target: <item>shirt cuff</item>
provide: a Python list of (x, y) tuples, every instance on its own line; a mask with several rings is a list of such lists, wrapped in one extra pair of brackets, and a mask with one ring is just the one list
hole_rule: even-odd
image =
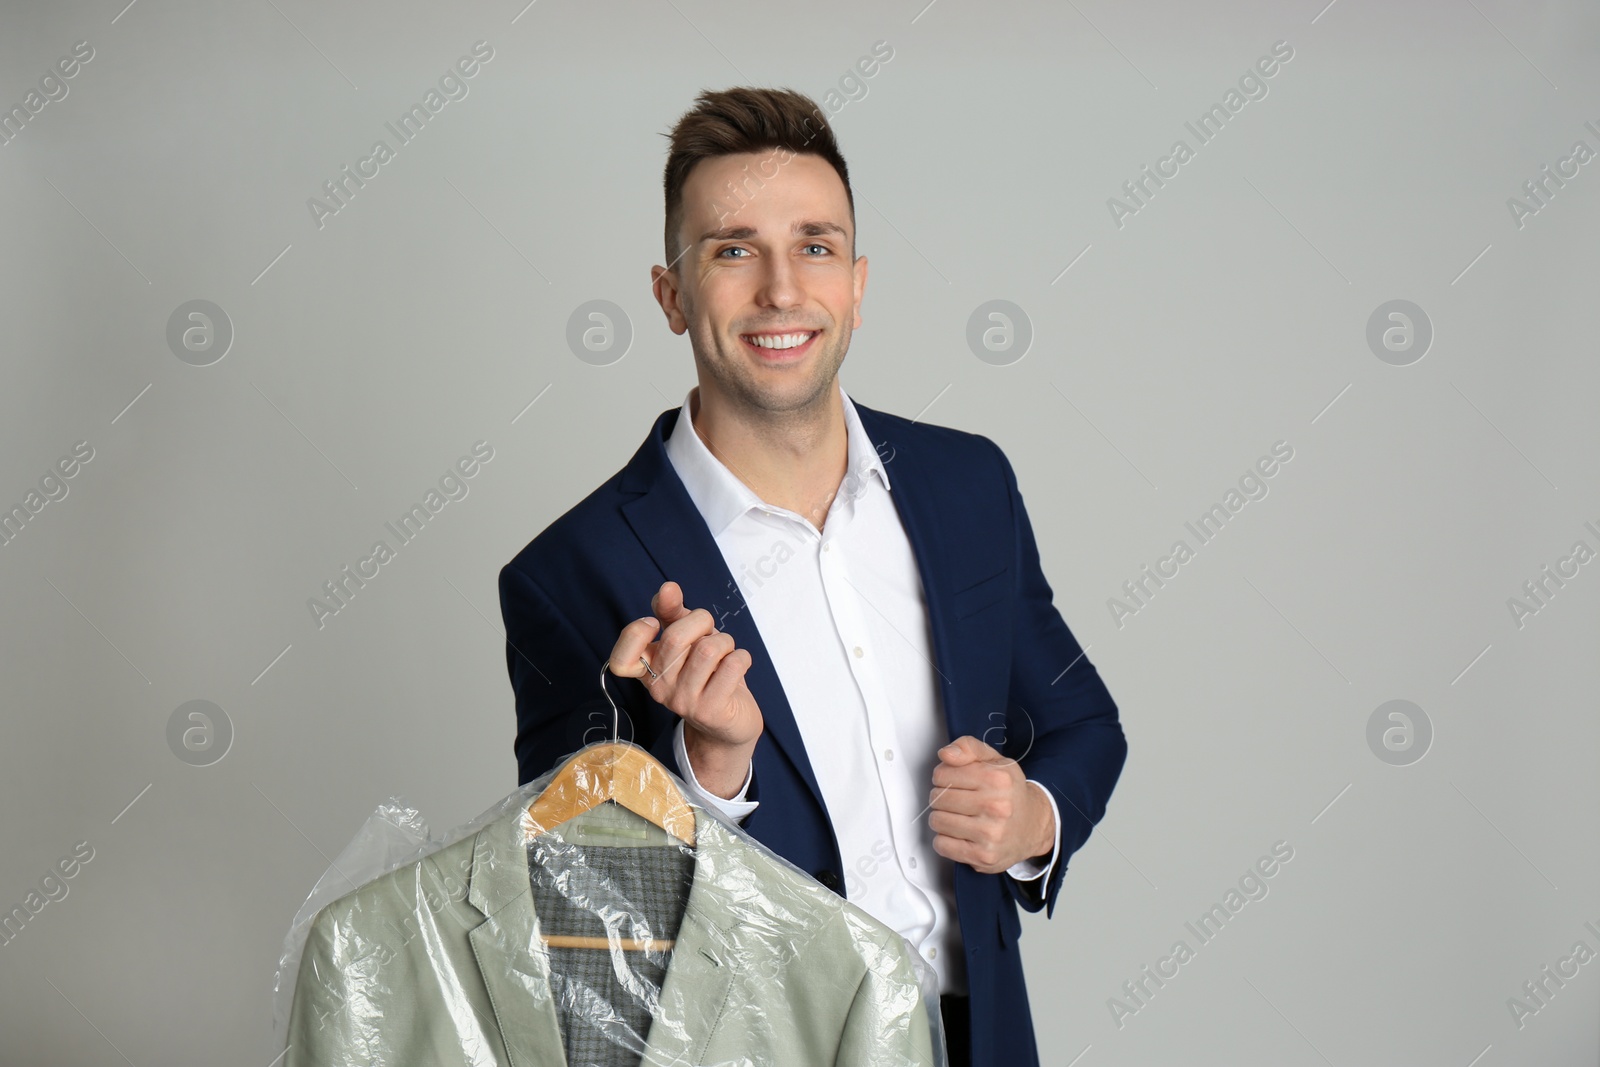
[(687, 754), (684, 736), (685, 721), (680, 718), (674, 731), (674, 754), (692, 798), (703, 807), (711, 807), (736, 824), (755, 810), (760, 802), (744, 800), (753, 777), (753, 760), (738, 794), (732, 798), (722, 798), (703, 788), (697, 780)]
[(1008, 868), (1007, 873), (1017, 881), (1031, 881), (1039, 879), (1052, 870), (1059, 855), (1061, 840), (1061, 822), (1057, 803), (1051, 791), (1042, 783), (1033, 779), (1027, 780), (1041, 789), (1050, 802), (1055, 833), (1054, 845), (1047, 859), (1042, 863), (1033, 858), (1022, 860)]

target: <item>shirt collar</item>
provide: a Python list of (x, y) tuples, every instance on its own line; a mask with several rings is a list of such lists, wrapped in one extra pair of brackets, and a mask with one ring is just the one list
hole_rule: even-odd
[[(686, 395), (676, 423), (665, 445), (669, 458), (690, 496), (707, 523), (713, 537), (719, 536), (735, 520), (753, 508), (770, 507), (736, 476), (710, 450), (692, 426), (690, 411), (696, 385)], [(886, 491), (890, 488), (888, 476), (875, 447), (861, 423), (853, 402), (838, 383), (847, 431), (847, 482), (851, 472), (857, 472), (858, 480), (868, 479), (874, 472)]]

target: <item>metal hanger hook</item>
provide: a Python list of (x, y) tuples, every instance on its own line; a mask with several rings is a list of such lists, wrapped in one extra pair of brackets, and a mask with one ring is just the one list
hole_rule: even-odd
[(611, 708), (613, 719), (613, 728), (612, 735), (614, 743), (620, 740), (619, 710), (606, 684), (606, 675), (610, 668), (609, 659), (602, 664), (600, 676), (600, 686)]
[[(620, 742), (619, 710), (606, 685), (606, 673), (612, 669), (608, 659), (602, 665), (600, 677), (601, 688), (611, 708), (613, 716), (613, 729), (612, 734), (613, 742)], [(661, 675), (653, 669), (645, 656), (641, 655), (639, 659), (645, 670), (650, 674), (652, 682), (660, 679)]]

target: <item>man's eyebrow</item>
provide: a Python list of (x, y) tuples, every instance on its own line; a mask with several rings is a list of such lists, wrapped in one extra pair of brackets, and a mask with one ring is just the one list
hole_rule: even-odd
[[(796, 222), (792, 227), (792, 231), (795, 236), (805, 236), (812, 237), (833, 233), (845, 238), (849, 235), (841, 225), (830, 221), (820, 220), (807, 220)], [(749, 226), (729, 226), (708, 231), (700, 236), (699, 241), (747, 240), (757, 236), (757, 230)]]

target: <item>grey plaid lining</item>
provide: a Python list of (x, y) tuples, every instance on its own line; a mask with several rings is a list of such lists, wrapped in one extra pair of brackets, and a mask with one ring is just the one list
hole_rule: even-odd
[[(530, 878), (535, 910), (542, 935), (608, 936), (608, 922), (619, 938), (676, 938), (693, 878), (694, 853), (684, 846), (583, 846), (545, 836), (529, 845)], [(667, 953), (573, 948), (550, 948), (551, 985), (569, 1067), (639, 1067), (670, 959)]]

